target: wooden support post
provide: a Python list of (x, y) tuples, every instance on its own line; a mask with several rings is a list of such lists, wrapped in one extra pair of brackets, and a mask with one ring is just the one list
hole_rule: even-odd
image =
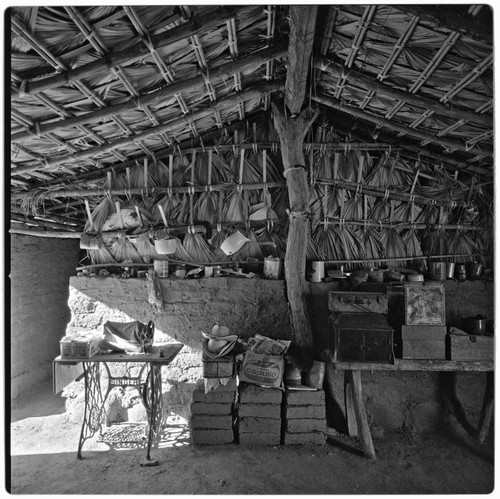
[(345, 374), (347, 376), (352, 388), (354, 411), (355, 411), (359, 434), (365, 455), (371, 459), (376, 459), (375, 451), (370, 431), (362, 392), (361, 379), (361, 371), (355, 370), (347, 370)]
[(309, 128), (318, 115), (318, 110), (305, 109), (296, 117), (288, 117), (272, 102), (274, 123), (280, 139), (282, 156), (290, 203), (288, 239), (284, 264), (285, 276), (287, 287), (287, 295), (291, 311), (294, 340), (301, 348), (312, 352), (312, 331), (308, 316), (306, 299), (308, 292), (307, 282), (305, 278), (307, 245), (309, 234), (309, 219), (308, 215), (309, 193), (303, 148), (304, 139)]
[(494, 372), (487, 372), (487, 378), (485, 392), (479, 425), (478, 434), (478, 440), (482, 443), (484, 443), (488, 433), (490, 427), (490, 423), (492, 418), (494, 405)]
[(349, 436), (354, 437), (358, 437), (358, 425), (357, 420), (356, 413), (354, 409), (353, 392), (353, 387), (351, 381), (351, 377), (347, 375), (347, 370), (344, 376), (344, 395), (347, 427)]

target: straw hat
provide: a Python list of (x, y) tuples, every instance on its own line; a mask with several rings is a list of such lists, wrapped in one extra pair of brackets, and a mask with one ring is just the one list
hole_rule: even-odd
[(229, 330), (226, 326), (214, 325), (210, 333), (202, 332), (203, 339), (202, 340), (202, 349), (207, 356), (213, 359), (223, 356), (230, 352), (234, 347), (239, 336), (229, 334)]

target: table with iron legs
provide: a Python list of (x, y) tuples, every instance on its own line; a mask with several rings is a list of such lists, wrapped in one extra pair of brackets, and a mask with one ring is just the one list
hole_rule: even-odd
[[(181, 350), (184, 345), (176, 343), (161, 346), (161, 350), (154, 347), (148, 353), (130, 354), (120, 353), (98, 354), (88, 359), (70, 359), (58, 357), (54, 360), (54, 378), (57, 378), (66, 366), (81, 364), (83, 371), (85, 398), (85, 406), (77, 453), (78, 458), (82, 460), (82, 448), (85, 441), (93, 437), (97, 432), (101, 432), (105, 417), (105, 403), (111, 390), (116, 387), (133, 387), (139, 391), (147, 413), (148, 421), (147, 460), (150, 460), (152, 442), (158, 435), (162, 420), (162, 391), (161, 368), (170, 364)], [(139, 364), (139, 372), (137, 376), (113, 376), (109, 367), (110, 363), (132, 363)], [(101, 366), (103, 366), (108, 386), (104, 392), (103, 388)]]

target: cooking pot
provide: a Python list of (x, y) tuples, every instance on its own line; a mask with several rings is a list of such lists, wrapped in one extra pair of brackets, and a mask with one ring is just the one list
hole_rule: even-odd
[(481, 315), (477, 315), (473, 317), (462, 317), (462, 326), (463, 330), (469, 334), (476, 335), (481, 335), (485, 334), (486, 330), (487, 321), (486, 317)]
[(172, 254), (176, 252), (177, 243), (176, 238), (170, 239), (166, 238), (164, 239), (156, 239), (154, 243), (155, 245), (155, 249), (158, 254)]

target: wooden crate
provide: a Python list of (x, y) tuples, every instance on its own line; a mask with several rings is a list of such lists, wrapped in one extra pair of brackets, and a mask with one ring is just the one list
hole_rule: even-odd
[(450, 332), (446, 337), (446, 356), (448, 360), (494, 360), (494, 338), (491, 336), (481, 336), (471, 335), (456, 328), (450, 328)]
[(405, 359), (423, 360), (432, 359), (437, 359), (446, 360), (445, 338), (445, 334), (441, 340), (428, 340), (402, 339), (402, 358)]
[(445, 292), (443, 283), (409, 283), (404, 285), (405, 301), (405, 325), (445, 325), (446, 321), (445, 316)]
[(234, 376), (235, 366), (235, 356), (230, 354), (216, 359), (211, 359), (202, 354), (203, 378), (226, 378)]
[(328, 306), (330, 311), (335, 312), (372, 313), (383, 314), (387, 314), (388, 307), (387, 294), (385, 293), (371, 292), (344, 292), (330, 291), (328, 297)]
[(447, 330), (446, 326), (420, 325), (404, 325), (401, 327), (402, 359), (440, 359), (444, 360), (446, 358), (445, 343)]
[(335, 361), (352, 361), (382, 363), (394, 363), (393, 328), (388, 324), (386, 316), (381, 314), (361, 313), (339, 313), (330, 315), (329, 319), (330, 333), (330, 341)]
[(438, 341), (444, 341), (447, 331), (447, 326), (419, 325), (402, 325), (401, 328), (401, 334), (402, 340), (415, 340)]

